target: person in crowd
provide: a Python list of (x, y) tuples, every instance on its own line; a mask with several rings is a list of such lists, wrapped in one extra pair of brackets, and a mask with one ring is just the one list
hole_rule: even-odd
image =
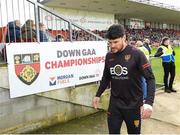
[(60, 42), (64, 41), (64, 37), (60, 34), (58, 34), (55, 38), (56, 42)]
[[(170, 43), (170, 38), (168, 37), (164, 37), (162, 40), (162, 42), (160, 46), (154, 56), (157, 57), (161, 57), (162, 59), (162, 64), (164, 71), (164, 76), (163, 81), (164, 79), (165, 92), (169, 93), (174, 92), (175, 92), (177, 91), (172, 88), (175, 76), (175, 52), (172, 47)], [(170, 79), (169, 77), (170, 74)]]
[(8, 42), (12, 43), (13, 42), (21, 42), (21, 24), (19, 20), (14, 20), (16, 21), (9, 22), (7, 25), (7, 29), (6, 40), (7, 44)]
[[(150, 40), (147, 38), (144, 39), (143, 46), (149, 51), (149, 55), (151, 54), (151, 51), (152, 50), (150, 46)], [(149, 56), (148, 57), (149, 57)], [(148, 58), (149, 59), (149, 58)]]
[(26, 42), (36, 42), (37, 41), (36, 36), (35, 24), (33, 20), (30, 19), (26, 21), (24, 25), (23, 25), (21, 30), (22, 32), (22, 39)]
[(135, 48), (142, 47), (143, 46), (143, 42), (139, 40), (137, 40), (134, 46), (137, 47)]
[[(135, 46), (143, 52), (149, 62), (150, 54), (150, 52), (148, 48), (148, 47), (145, 46), (145, 44), (143, 44), (143, 42), (139, 40), (137, 41)], [(143, 93), (143, 97), (146, 98), (147, 94), (147, 85), (146, 80), (142, 75), (142, 85)]]
[(44, 24), (43, 23), (39, 23), (39, 32), (40, 38), (40, 42), (49, 42), (50, 41), (48, 32)]
[(136, 43), (136, 47), (141, 50), (144, 54), (146, 56), (147, 60), (149, 60), (151, 52), (151, 49), (147, 43), (143, 43), (142, 41), (137, 41)]
[[(129, 39), (136, 39), (143, 41), (143, 39), (148, 39), (150, 40), (152, 45), (153, 45), (155, 41), (156, 43), (158, 40), (158, 42), (163, 38), (161, 37), (167, 36), (171, 38), (173, 40), (178, 40), (180, 39), (178, 35), (180, 35), (178, 34), (180, 33), (175, 30), (167, 30), (155, 28), (151, 28), (135, 29), (127, 28), (126, 31), (127, 34), (125, 35), (128, 35)], [(105, 38), (105, 34), (104, 33), (108, 30), (102, 31), (96, 30), (95, 33), (98, 34), (104, 38)], [(131, 41), (133, 40), (129, 40)]]
[[(152, 106), (154, 101), (155, 85), (155, 80), (154, 75), (152, 71), (151, 66), (148, 62), (144, 54), (138, 49), (134, 47), (127, 44), (124, 27), (119, 24), (117, 25), (113, 25), (108, 29), (107, 34), (108, 44), (111, 51), (106, 54), (105, 64), (103, 76), (95, 97), (93, 99), (93, 104), (94, 108), (98, 108), (99, 100), (100, 102), (100, 97), (110, 82), (111, 82), (111, 93), (109, 106), (108, 111), (108, 126), (110, 134), (119, 134), (121, 127), (123, 121), (125, 121), (127, 128), (128, 134), (140, 134), (141, 130), (141, 118), (144, 119), (150, 118), (152, 111)], [(147, 86), (147, 97), (143, 100), (143, 91), (141, 85), (141, 77), (144, 76), (148, 85)]]

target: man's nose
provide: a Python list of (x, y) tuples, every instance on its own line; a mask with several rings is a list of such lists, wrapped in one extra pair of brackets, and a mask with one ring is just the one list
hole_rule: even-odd
[(113, 48), (115, 44), (113, 43), (111, 43), (110, 46), (111, 47)]

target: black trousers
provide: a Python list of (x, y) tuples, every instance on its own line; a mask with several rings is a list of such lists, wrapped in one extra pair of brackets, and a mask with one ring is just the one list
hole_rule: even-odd
[[(164, 81), (165, 89), (172, 89), (173, 81), (174, 83), (175, 73), (175, 63), (173, 62), (163, 62), (162, 65), (163, 65), (164, 73)], [(170, 79), (169, 77), (170, 74)]]
[(140, 134), (141, 130), (141, 121), (140, 108), (136, 109), (121, 109), (116, 106), (116, 102), (115, 104), (110, 104), (109, 107), (107, 115), (107, 119), (108, 123), (109, 134), (120, 134), (121, 126), (122, 126), (122, 122), (125, 121), (127, 129), (128, 134)]

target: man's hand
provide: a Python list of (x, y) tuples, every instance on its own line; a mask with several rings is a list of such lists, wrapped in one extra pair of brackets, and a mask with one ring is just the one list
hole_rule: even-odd
[(93, 106), (96, 110), (97, 109), (99, 105), (100, 97), (94, 97), (93, 100)]
[(150, 118), (150, 117), (152, 113), (152, 106), (148, 105), (149, 104), (144, 104), (141, 108), (141, 117), (142, 119), (146, 119)]

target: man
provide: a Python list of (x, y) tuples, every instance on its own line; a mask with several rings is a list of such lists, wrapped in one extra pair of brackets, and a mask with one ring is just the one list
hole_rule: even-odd
[(39, 23), (39, 32), (40, 42), (49, 42), (50, 41), (48, 32), (45, 25), (43, 23)]
[(6, 41), (6, 43), (19, 42), (21, 42), (21, 29), (20, 31), (21, 27), (21, 24), (19, 20), (14, 20), (16, 21), (9, 22), (7, 25), (8, 30), (7, 28)]
[[(149, 50), (146, 46), (145, 48), (145, 44), (143, 44), (143, 42), (139, 40), (137, 41), (135, 46), (143, 52), (149, 62), (150, 54)], [(143, 95), (144, 99), (147, 95), (147, 86), (146, 81), (144, 77), (142, 77), (142, 83)], [(149, 41), (148, 38), (147, 41)], [(146, 45), (148, 45), (147, 43)]]
[(36, 29), (35, 25), (34, 20), (28, 19), (22, 27), (21, 29), (22, 33), (22, 38), (24, 42), (36, 42), (37, 41), (36, 36), (36, 30), (34, 29)]
[(150, 41), (148, 38), (145, 38), (144, 41), (143, 45), (148, 51), (150, 56), (151, 52)]
[[(153, 56), (157, 57), (161, 57), (162, 59), (162, 63), (164, 71), (164, 80), (165, 92), (169, 93), (173, 92), (177, 92), (172, 87), (175, 76), (175, 57), (174, 59), (175, 53), (170, 44), (170, 39), (168, 37), (164, 37), (162, 40), (162, 44), (161, 45), (158, 49), (155, 55)], [(170, 80), (169, 77), (169, 73), (170, 75)]]
[[(150, 118), (152, 111), (152, 106), (154, 99), (155, 85), (155, 81), (154, 76), (152, 72), (151, 67), (146, 58), (144, 54), (139, 50), (134, 47), (127, 45), (124, 27), (121, 25), (112, 25), (107, 32), (108, 43), (111, 50), (111, 52), (107, 53), (105, 63), (104, 71), (101, 83), (97, 92), (93, 100), (93, 104), (94, 108), (97, 108), (99, 103), (101, 94), (103, 93), (110, 81), (111, 83), (111, 93), (109, 106), (108, 111), (108, 126), (110, 134), (119, 134), (120, 130), (123, 120), (124, 120), (127, 126), (128, 134), (140, 134), (141, 126), (141, 118), (145, 119)], [(147, 81), (147, 95), (143, 106), (143, 91), (141, 87), (141, 77), (144, 76)]]

